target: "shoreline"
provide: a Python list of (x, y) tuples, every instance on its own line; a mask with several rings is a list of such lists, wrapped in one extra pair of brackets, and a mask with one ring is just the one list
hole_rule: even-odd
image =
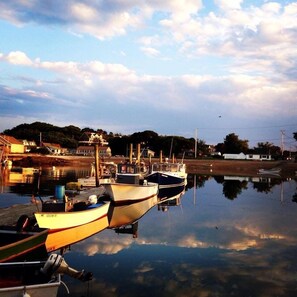
[[(213, 159), (184, 159), (184, 163), (186, 164), (188, 174), (229, 175), (252, 176), (258, 175), (259, 169), (264, 169), (281, 168), (280, 177), (297, 177), (297, 162), (291, 161), (267, 161), (245, 160), (235, 160)], [(13, 166), (28, 167), (57, 166), (87, 166), (94, 162), (94, 157), (88, 156), (66, 156), (44, 155), (46, 156), (31, 154), (26, 155), (10, 155), (9, 159), (13, 161)], [(128, 159), (124, 157), (110, 157), (103, 160), (106, 162), (112, 162), (117, 163), (124, 162)], [(153, 158), (151, 162), (158, 162), (159, 158)], [(144, 159), (147, 164), (149, 159)]]
[[(184, 162), (187, 165), (187, 174), (195, 174), (207, 176), (226, 176), (249, 177), (261, 176), (266, 177), (271, 177), (281, 179), (293, 179), (297, 181), (297, 162), (291, 161), (260, 161), (238, 160), (199, 159), (185, 159)], [(94, 161), (94, 157), (66, 156), (54, 156), (26, 155), (18, 156), (14, 155), (13, 167), (36, 167), (66, 166), (89, 166)], [(40, 207), (37, 202), (37, 205), (33, 204), (15, 205), (5, 208), (0, 208), (0, 224), (14, 224), (16, 219), (21, 215), (24, 214), (32, 215), (38, 206)], [(258, 169), (270, 169), (276, 167), (282, 168), (281, 169), (280, 175), (258, 175)], [(113, 157), (105, 160), (106, 161), (118, 163), (127, 159), (125, 158)], [(156, 157), (152, 162), (157, 162), (159, 161)]]

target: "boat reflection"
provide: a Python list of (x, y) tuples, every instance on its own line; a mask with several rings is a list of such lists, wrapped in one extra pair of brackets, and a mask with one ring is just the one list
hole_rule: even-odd
[[(181, 204), (181, 199), (185, 192), (185, 187), (184, 185), (181, 189), (180, 187), (178, 192), (176, 188), (175, 190), (177, 191), (173, 191), (170, 189), (166, 189), (169, 191), (163, 193), (165, 198), (159, 199), (158, 207), (158, 211), (162, 211), (164, 212), (169, 210), (169, 207), (182, 205)], [(173, 192), (173, 196), (172, 194)]]
[(154, 194), (154, 196), (145, 200), (138, 202), (131, 203), (124, 205), (119, 206), (113, 205), (110, 206), (109, 215), (109, 228), (114, 229), (116, 233), (121, 234), (132, 234), (135, 239), (138, 235), (137, 236), (138, 226), (138, 220), (142, 217), (153, 207), (158, 204), (158, 196)]
[(159, 189), (158, 197), (160, 200), (167, 199), (171, 198), (172, 197), (176, 196), (180, 194), (184, 191), (185, 191), (185, 185), (180, 185), (182, 186), (177, 186), (173, 187), (163, 188)]
[(137, 238), (138, 236), (138, 220), (130, 225), (120, 226), (122, 227), (114, 228), (114, 229), (117, 234), (130, 234), (134, 237), (132, 238)]
[(47, 237), (45, 244), (47, 251), (53, 251), (70, 246), (71, 245), (94, 235), (95, 234), (100, 232), (105, 229), (109, 226), (108, 220), (108, 216), (105, 216), (89, 223), (71, 228), (66, 229), (62, 229), (54, 232), (50, 232)]

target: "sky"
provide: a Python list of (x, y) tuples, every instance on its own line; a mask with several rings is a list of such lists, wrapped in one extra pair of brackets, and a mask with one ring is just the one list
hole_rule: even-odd
[(250, 148), (261, 142), (270, 142), (288, 149), (297, 150), (297, 144), (292, 134), (297, 131), (297, 2), (284, 0), (275, 1), (245, 0), (150, 0), (79, 0), (12, 0), (0, 2), (0, 132), (24, 123), (39, 121), (62, 127), (72, 125), (82, 128), (102, 129), (109, 132), (127, 135), (148, 130), (154, 131), (160, 135), (176, 135), (188, 138), (196, 136), (208, 144), (223, 142), (227, 134), (234, 133), (242, 140), (248, 140)]

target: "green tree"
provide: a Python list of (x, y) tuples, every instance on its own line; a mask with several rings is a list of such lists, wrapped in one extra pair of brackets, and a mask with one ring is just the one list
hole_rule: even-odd
[(262, 143), (264, 142), (261, 142), (256, 145), (258, 146), (254, 148), (255, 152), (258, 154), (269, 154), (273, 156), (279, 156), (281, 154), (281, 150), (280, 147), (276, 146), (272, 143), (268, 142)]
[(238, 136), (234, 133), (230, 133), (232, 134), (227, 135), (225, 139), (224, 140), (224, 149), (225, 149), (224, 153), (232, 153), (237, 154), (243, 152), (241, 153), (246, 153), (248, 150), (249, 149), (248, 144), (248, 140), (240, 140)]

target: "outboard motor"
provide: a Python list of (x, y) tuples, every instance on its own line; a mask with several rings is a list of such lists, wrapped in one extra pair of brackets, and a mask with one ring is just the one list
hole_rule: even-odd
[(67, 264), (62, 256), (57, 254), (51, 254), (41, 270), (42, 273), (49, 275), (55, 274), (59, 273), (68, 275), (69, 276), (80, 280), (84, 282), (87, 281), (91, 280), (93, 278), (93, 274), (90, 272), (85, 272), (84, 270), (80, 271), (77, 270), (72, 268)]

